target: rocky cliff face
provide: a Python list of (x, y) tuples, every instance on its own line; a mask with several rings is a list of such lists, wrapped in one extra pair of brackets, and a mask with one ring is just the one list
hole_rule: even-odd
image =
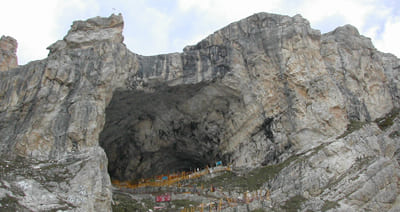
[(298, 15), (291, 17), (264, 13), (260, 13), (229, 25), (206, 38), (196, 45), (186, 47), (182, 53), (178, 53), (145, 57), (130, 52), (122, 42), (123, 19), (120, 15), (75, 22), (66, 36), (49, 47), (49, 58), (0, 73), (0, 152), (1, 156), (0, 207), (24, 210), (53, 210), (110, 211), (111, 198), (110, 179), (129, 180), (167, 172), (202, 167), (220, 160), (241, 169), (250, 169), (264, 165), (281, 164), (286, 166), (272, 179), (267, 179), (262, 187), (270, 189), (273, 207), (279, 208), (285, 202), (300, 198), (299, 210), (322, 210), (332, 205), (344, 211), (375, 210), (397, 211), (400, 207), (399, 126), (398, 114), (399, 102), (399, 74), (400, 60), (393, 55), (382, 53), (375, 49), (369, 39), (359, 34), (354, 27), (347, 25), (325, 34), (311, 28), (307, 20)]
[(13, 38), (9, 36), (2, 36), (0, 39), (0, 71), (5, 71), (14, 68), (18, 66), (16, 53), (17, 47), (17, 41)]

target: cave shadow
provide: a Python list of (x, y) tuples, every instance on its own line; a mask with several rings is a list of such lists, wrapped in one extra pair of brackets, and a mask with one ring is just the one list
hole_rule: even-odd
[(224, 138), (225, 124), (226, 119), (233, 115), (230, 108), (233, 102), (241, 103), (238, 97), (217, 86), (204, 83), (175, 86), (173, 87), (161, 86), (150, 92), (127, 90), (117, 90), (113, 93), (113, 97), (106, 109), (106, 119), (104, 127), (99, 137), (100, 146), (105, 150), (108, 158), (108, 170), (111, 178), (123, 181), (129, 181), (141, 178), (146, 178), (158, 175), (177, 172), (194, 170), (198, 168), (203, 168), (214, 165), (216, 161), (221, 161), (225, 164), (229, 162), (229, 155), (223, 155), (220, 149), (220, 144)]

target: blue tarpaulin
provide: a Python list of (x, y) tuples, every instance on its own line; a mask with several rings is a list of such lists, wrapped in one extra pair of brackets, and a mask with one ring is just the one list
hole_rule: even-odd
[(164, 176), (163, 175), (162, 180), (168, 180), (168, 176)]
[(222, 161), (218, 161), (217, 163), (216, 161), (216, 166), (218, 166), (222, 165)]

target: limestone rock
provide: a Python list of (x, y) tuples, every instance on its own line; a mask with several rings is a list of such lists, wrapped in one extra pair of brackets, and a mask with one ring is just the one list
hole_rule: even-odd
[(18, 65), (16, 53), (17, 49), (17, 41), (13, 38), (9, 36), (2, 36), (0, 39), (0, 71), (4, 71), (17, 67)]
[(101, 41), (114, 41), (122, 44), (123, 38), (122, 33), (124, 22), (121, 14), (117, 15), (113, 14), (107, 18), (101, 17), (97, 17), (89, 19), (85, 21), (76, 21), (72, 24), (71, 28), (66, 35), (63, 40), (58, 41), (47, 48), (52, 53), (58, 50), (62, 49), (66, 47), (75, 48), (80, 48), (82, 49), (92, 45), (93, 43)]
[(315, 148), (309, 150), (301, 155), (288, 166), (273, 180), (267, 186), (273, 191), (271, 195), (272, 202), (276, 203), (275, 207), (279, 209), (285, 201), (297, 195), (305, 198), (304, 202), (298, 205), (298, 209), (316, 211), (331, 209), (335, 211), (394, 211), (398, 210), (400, 205), (398, 201), (399, 191), (399, 175), (400, 171), (399, 162), (396, 158), (398, 153), (393, 152), (399, 150), (399, 144), (398, 139), (388, 135), (392, 132), (400, 130), (397, 123), (384, 133), (373, 123), (364, 125), (359, 131), (356, 131), (341, 139), (333, 139)]
[(111, 205), (110, 204), (111, 194), (109, 178), (107, 172), (107, 159), (102, 149), (98, 147), (87, 150), (78, 154), (68, 154), (61, 158), (52, 160), (40, 161), (18, 157), (12, 160), (0, 159), (1, 176), (0, 191), (0, 208), (9, 211), (56, 211), (60, 210), (65, 211), (111, 211)]
[[(375, 49), (369, 39), (359, 34), (354, 27), (347, 25), (325, 34), (311, 28), (309, 22), (299, 15), (293, 17), (264, 13), (259, 13), (222, 28), (195, 45), (185, 47), (182, 53), (142, 56), (130, 52), (122, 42), (123, 19), (121, 15), (113, 15), (107, 18), (98, 17), (74, 23), (66, 36), (49, 47), (50, 53), (46, 59), (0, 73), (0, 154), (4, 168), (0, 179), (1, 205), (8, 200), (14, 210), (50, 210), (109, 211), (111, 202), (110, 177), (119, 180), (130, 180), (168, 172), (204, 167), (221, 160), (243, 170), (266, 165), (287, 164), (272, 180), (267, 180), (263, 187), (270, 189), (273, 206), (280, 209), (290, 198), (301, 197), (302, 203), (299, 208), (303, 210), (319, 210), (336, 207), (342, 210), (377, 210), (376, 201), (385, 210), (396, 211), (399, 207), (399, 162), (398, 117), (400, 80), (399, 75), (400, 60), (391, 54), (384, 54)], [(47, 167), (44, 171), (22, 172), (32, 165)], [(7, 165), (17, 167), (16, 171), (7, 170)], [(48, 179), (46, 174), (60, 177)]]

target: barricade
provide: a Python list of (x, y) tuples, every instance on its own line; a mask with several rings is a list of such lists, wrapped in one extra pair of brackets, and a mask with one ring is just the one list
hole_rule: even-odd
[(206, 175), (210, 173), (215, 173), (225, 171), (231, 171), (231, 167), (229, 166), (218, 166), (210, 169), (207, 166), (207, 168), (197, 172), (188, 172), (176, 173), (169, 175), (165, 175), (157, 176), (153, 178), (144, 179), (140, 179), (138, 183), (133, 184), (129, 182), (121, 182), (117, 180), (112, 180), (112, 184), (117, 187), (121, 188), (125, 188), (134, 189), (145, 187), (161, 187), (170, 186), (181, 181), (192, 179), (199, 178)]

